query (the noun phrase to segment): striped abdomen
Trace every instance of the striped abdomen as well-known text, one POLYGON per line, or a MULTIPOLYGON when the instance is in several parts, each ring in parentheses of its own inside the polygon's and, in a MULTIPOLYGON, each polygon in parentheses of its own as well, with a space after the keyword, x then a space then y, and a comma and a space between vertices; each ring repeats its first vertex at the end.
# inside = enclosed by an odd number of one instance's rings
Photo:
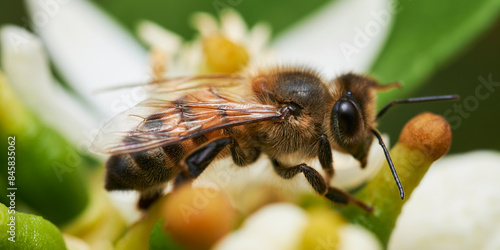
MULTIPOLYGON (((172 144, 150 150, 125 154, 114 155, 109 158, 106 164, 107 171, 106 182, 106 189, 111 190, 128 190, 132 189, 140 191, 149 189, 153 187, 162 185, 166 182, 176 177, 182 165, 183 158, 198 147, 211 140, 228 135, 228 131, 233 131, 230 129, 223 129, 204 134, 172 144)), ((189 129, 190 121, 195 121, 198 114, 177 102, 177 117, 174 118, 181 120, 179 129, 189 129)), ((224 150, 220 157, 228 156, 228 150, 224 150)), ((153 115, 147 120, 158 120, 157 115, 153 115)), ((160 127, 164 125, 156 122, 150 123, 160 127)))

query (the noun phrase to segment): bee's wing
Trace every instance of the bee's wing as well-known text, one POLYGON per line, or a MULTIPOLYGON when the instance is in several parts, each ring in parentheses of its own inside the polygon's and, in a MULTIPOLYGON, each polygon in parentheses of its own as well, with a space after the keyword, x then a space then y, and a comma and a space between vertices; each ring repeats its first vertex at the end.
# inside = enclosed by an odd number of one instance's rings
POLYGON ((281 114, 278 108, 270 105, 265 105, 242 99, 236 96, 224 95, 211 89, 194 92, 180 100, 172 102, 159 99, 149 99, 115 117, 102 128, 91 146, 91 150, 102 153, 117 154, 136 152, 176 143, 183 140, 195 137, 213 131, 229 127, 261 121, 280 118, 281 114))

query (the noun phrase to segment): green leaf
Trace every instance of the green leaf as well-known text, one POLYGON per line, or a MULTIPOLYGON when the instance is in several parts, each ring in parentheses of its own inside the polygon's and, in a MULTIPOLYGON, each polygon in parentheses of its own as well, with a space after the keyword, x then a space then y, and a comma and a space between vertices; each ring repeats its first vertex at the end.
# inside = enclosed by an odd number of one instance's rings
POLYGON ((500 8, 500 1, 496 0, 459 1, 445 0, 440 1, 426 0, 399 0, 397 6, 393 29, 383 49, 374 63, 370 73, 384 83, 399 81, 403 83, 403 89, 385 92, 379 95, 379 104, 385 104, 401 96, 406 96, 423 84, 424 80, 453 57, 458 51, 462 50, 468 45, 495 20, 500 8))

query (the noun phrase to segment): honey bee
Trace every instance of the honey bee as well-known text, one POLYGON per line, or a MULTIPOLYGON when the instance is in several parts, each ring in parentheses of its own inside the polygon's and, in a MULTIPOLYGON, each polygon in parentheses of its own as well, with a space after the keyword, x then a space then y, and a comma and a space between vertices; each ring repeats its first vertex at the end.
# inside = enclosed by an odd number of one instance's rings
MULTIPOLYGON (((334 172, 332 150, 348 153, 360 162, 361 168, 366 165, 368 151, 373 139, 377 138, 385 153, 403 200, 404 192, 387 150, 376 127, 377 118, 375 107, 377 91, 398 87, 398 83, 382 85, 370 77, 352 73, 344 74, 332 80, 322 79, 317 72, 306 68, 279 67, 246 75, 211 75, 181 78, 153 83, 150 98, 115 117, 103 127, 90 148, 96 152, 111 154, 106 164, 105 189, 110 190, 136 190, 140 192, 139 208, 146 209, 161 195, 168 181, 174 180, 174 187, 198 177, 215 160, 230 157, 236 166, 244 167, 256 161, 261 154, 267 155, 277 175, 286 180, 302 173, 314 190, 331 201, 344 204, 352 203, 370 212, 371 207, 356 199, 348 193, 329 184, 334 172), (313 168, 303 163, 317 157, 325 173, 324 177, 313 168)), ((391 106, 398 103, 453 99, 457 96, 440 96, 436 97, 416 98, 393 102, 380 112, 380 116, 391 106)))

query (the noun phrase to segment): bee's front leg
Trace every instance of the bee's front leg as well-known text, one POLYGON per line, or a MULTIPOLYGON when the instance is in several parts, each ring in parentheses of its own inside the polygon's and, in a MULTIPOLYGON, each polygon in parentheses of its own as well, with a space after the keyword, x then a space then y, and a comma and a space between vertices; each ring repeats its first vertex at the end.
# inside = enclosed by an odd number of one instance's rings
POLYGON ((332 150, 329 142, 326 135, 321 135, 318 139, 318 158, 323 169, 326 172, 327 176, 328 189, 325 195, 326 198, 333 202, 343 204, 347 204, 351 203, 355 204, 366 211, 370 213, 372 212, 373 208, 360 201, 350 194, 340 189, 334 187, 330 187, 329 184, 334 173, 333 164, 332 150))
POLYGON ((334 173, 333 162, 332 150, 329 142, 326 135, 322 134, 318 139, 318 158, 323 170, 324 170, 327 176, 327 183, 329 183, 333 177, 334 173))

